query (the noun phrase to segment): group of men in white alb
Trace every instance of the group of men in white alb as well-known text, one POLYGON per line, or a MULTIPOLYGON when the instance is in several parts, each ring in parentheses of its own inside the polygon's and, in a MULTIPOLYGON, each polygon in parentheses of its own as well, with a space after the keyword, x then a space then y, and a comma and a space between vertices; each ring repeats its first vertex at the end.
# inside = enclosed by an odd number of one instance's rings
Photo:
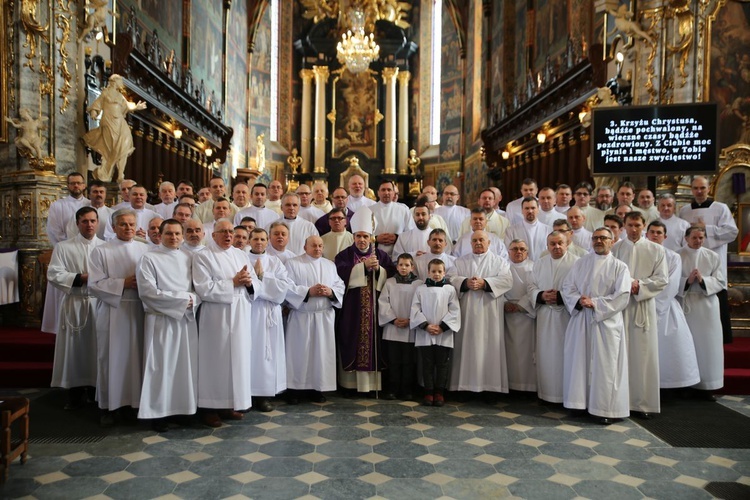
POLYGON ((483 190, 473 211, 460 206, 457 186, 445 186, 440 206, 435 188, 427 185, 413 210, 398 202, 391 181, 381 183, 378 203, 365 197, 365 179, 353 175, 346 188, 335 188, 329 202, 325 184, 301 185, 297 192, 283 194, 283 186, 237 183, 228 202, 222 179, 212 179, 206 197, 196 206, 190 182, 160 186, 161 205, 146 207, 146 189, 124 180, 122 205, 105 207, 106 188, 93 181, 89 187, 90 200, 84 197, 85 179, 75 172, 67 177, 69 195, 51 205, 47 232, 54 245, 43 328, 58 334, 52 386, 70 388, 70 408, 81 404, 84 386, 95 386, 103 426, 113 424, 116 409, 124 417, 151 419, 155 430, 167 430, 167 417, 200 412, 205 424, 218 427, 223 419, 240 419, 245 409, 272 410, 268 399, 285 390, 311 391, 311 401, 326 401, 322 393, 336 389, 337 365, 334 313, 353 284, 343 282, 333 261, 337 254, 353 245, 356 234, 371 233, 378 248, 396 262, 403 252, 414 256, 417 277, 425 280, 429 261, 441 259, 461 304, 461 326, 455 335, 449 390, 479 392, 536 391, 541 399, 588 412, 607 423, 635 412, 646 418, 660 410, 659 388, 693 387, 709 392, 723 386, 723 353, 717 294, 726 288, 726 243, 736 237, 737 228, 726 206, 709 199, 705 177, 693 180, 694 202, 675 215, 674 197, 662 197, 656 210, 651 192, 639 194, 640 207, 632 205, 635 189, 626 182, 617 190, 618 206, 612 210, 613 190, 599 187, 596 207, 590 205, 591 185, 539 189, 533 179, 524 180, 521 198, 508 204, 506 213, 497 207, 503 197, 497 187, 483 190))

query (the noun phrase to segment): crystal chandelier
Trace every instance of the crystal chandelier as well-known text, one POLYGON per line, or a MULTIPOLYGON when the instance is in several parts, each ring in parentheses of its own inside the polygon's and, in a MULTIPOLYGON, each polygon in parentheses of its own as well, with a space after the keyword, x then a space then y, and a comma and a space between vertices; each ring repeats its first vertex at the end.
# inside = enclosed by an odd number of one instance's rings
POLYGON ((368 69, 371 62, 379 57, 380 46, 374 42, 374 34, 365 35, 365 17, 364 12, 360 9, 356 8, 350 12, 351 29, 342 35, 342 39, 337 46, 338 60, 342 65, 346 66, 349 71, 355 74, 361 73, 368 69))

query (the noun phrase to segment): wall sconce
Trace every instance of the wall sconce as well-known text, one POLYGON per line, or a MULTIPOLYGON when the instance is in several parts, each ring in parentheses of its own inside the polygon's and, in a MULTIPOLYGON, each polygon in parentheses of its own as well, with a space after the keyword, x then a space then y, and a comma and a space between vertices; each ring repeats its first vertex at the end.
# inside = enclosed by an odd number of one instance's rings
POLYGON ((508 160, 510 156, 510 152, 506 149, 507 150, 503 150, 501 154, 503 160, 508 160))
POLYGON ((537 134, 537 141, 539 144, 543 144, 546 140, 547 136, 545 132, 542 131, 537 134))
POLYGON ((173 134, 176 140, 177 138, 178 140, 182 138, 183 132, 180 128, 176 128, 173 130, 173 134))
POLYGON ((211 147, 207 147, 204 151, 204 152, 207 157, 211 157, 213 153, 213 151, 211 147))

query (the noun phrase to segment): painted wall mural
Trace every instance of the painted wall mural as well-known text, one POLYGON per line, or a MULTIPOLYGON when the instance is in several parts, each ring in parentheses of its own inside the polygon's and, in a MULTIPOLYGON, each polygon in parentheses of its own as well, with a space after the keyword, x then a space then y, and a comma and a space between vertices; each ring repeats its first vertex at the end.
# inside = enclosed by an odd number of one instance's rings
POLYGON ((442 55, 441 96, 441 120, 440 163, 458 159, 460 155, 461 117, 463 102, 463 93, 459 38, 457 31, 445 2, 443 2, 442 23, 442 44, 441 51, 442 55))
POLYGON ((251 57, 250 68, 249 109, 249 118, 247 140, 248 157, 253 158, 256 154, 256 137, 263 132, 267 140, 270 136, 270 122, 271 66, 271 16, 270 7, 267 4, 256 31, 254 49, 251 57))
POLYGON ((122 31, 129 17, 131 8, 135 8, 138 24, 149 33, 156 30, 166 55, 174 49, 177 61, 181 59, 181 49, 183 13, 183 2, 179 1, 147 0, 117 0, 117 11, 120 15, 117 26, 117 31, 122 31))
POLYGON ((226 121, 234 130, 230 157, 232 173, 241 168, 246 168, 247 164, 246 147, 246 142, 248 107, 248 75, 247 52, 248 39, 247 32, 247 0, 236 0, 232 3, 229 15, 229 22, 227 80, 227 92, 226 121))
POLYGON ((721 149, 737 143, 750 144, 750 4, 729 1, 718 13, 712 28, 710 59, 709 100, 717 102, 719 109, 719 140, 721 149))
POLYGON ((503 31, 504 25, 504 15, 503 10, 505 3, 499 0, 495 0, 493 7, 493 15, 491 20, 492 26, 492 44, 491 67, 491 97, 492 109, 490 110, 493 124, 500 120, 502 105, 504 99, 503 88, 503 59, 504 37, 503 31))
MULTIPOLYGON (((222 94, 222 45, 223 41, 222 22, 222 3, 214 0, 191 0, 191 11, 190 64, 192 71, 193 84, 196 88, 200 87, 202 80, 205 87, 206 95, 210 97, 212 93, 220 101, 222 94)), ((158 2, 162 5, 173 2, 158 2)))

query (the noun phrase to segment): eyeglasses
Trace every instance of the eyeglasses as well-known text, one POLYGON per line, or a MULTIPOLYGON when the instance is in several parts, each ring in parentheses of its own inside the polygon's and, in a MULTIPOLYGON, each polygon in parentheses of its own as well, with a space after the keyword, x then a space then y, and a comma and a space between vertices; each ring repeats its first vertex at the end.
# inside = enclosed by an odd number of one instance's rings
POLYGON ((341 221, 345 220, 345 217, 331 217, 330 216, 329 221, 341 221))
POLYGON ((511 248, 508 250, 515 252, 528 252, 528 249, 524 248, 511 248))
POLYGON ((603 241, 608 240, 613 238, 606 236, 605 236, 592 236, 592 241, 603 241))
POLYGON ((575 195, 578 196, 590 196, 590 193, 586 192, 576 192, 575 195))
POLYGON ((217 230, 213 231, 216 233, 223 234, 234 234, 234 230, 232 229, 226 229, 222 230, 217 230))

